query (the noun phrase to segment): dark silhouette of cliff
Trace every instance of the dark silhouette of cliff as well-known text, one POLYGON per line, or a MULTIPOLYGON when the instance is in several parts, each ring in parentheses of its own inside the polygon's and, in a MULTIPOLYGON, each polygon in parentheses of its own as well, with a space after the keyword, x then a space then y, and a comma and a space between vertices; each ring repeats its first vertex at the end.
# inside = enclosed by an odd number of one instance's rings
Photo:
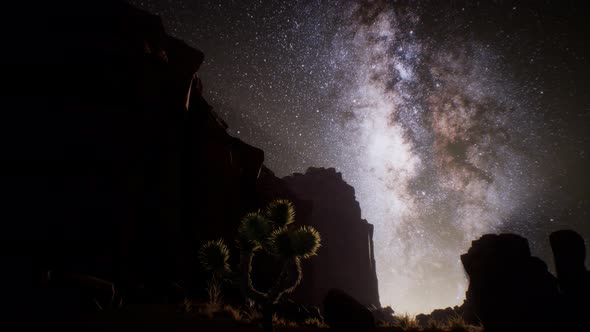
POLYGON ((380 306, 373 248, 373 226, 361 217, 360 207, 355 197, 354 188, 349 185, 342 179, 342 175, 333 168, 309 168, 304 175, 296 173, 282 179, 288 188, 298 197, 313 202, 313 209, 307 222, 318 230, 322 236, 322 246, 318 252, 318 256, 308 262, 307 268, 312 277, 302 282, 301 291, 310 296, 309 301, 313 304, 319 306, 330 289, 335 288, 341 289, 356 299, 365 306, 380 306))
POLYGON ((551 233, 550 242, 554 253, 557 275, 557 279, 549 272, 545 263, 537 257, 531 256, 528 241, 523 237, 513 234, 488 234, 473 242, 468 252, 460 257, 470 281, 463 307, 456 310, 472 323, 481 322, 487 331, 566 331, 581 330, 585 329, 584 318, 588 313, 590 279, 584 264, 585 258, 585 246, 583 238, 578 234, 568 229, 551 233))
MULTIPOLYGON (((198 71, 205 57, 202 52, 167 34, 158 17, 120 1, 101 1, 37 3, 34 11, 23 6, 14 12, 13 23, 28 22, 26 31, 9 39, 15 47, 6 57, 11 69, 6 76, 10 82, 0 93, 5 107, 0 124, 3 152, 0 156, 2 192, 5 198, 2 216, 9 256, 4 262, 4 294, 18 303, 13 305, 29 315, 57 317, 57 309, 43 310, 38 308, 62 308, 55 302, 64 302, 67 308, 77 307, 80 301, 88 310, 125 303, 161 303, 182 301, 184 295, 204 297, 205 278, 197 263, 197 249, 206 240, 221 238, 233 246, 240 217, 278 198, 289 199, 295 204, 298 222, 318 227, 327 240, 316 260, 326 256, 321 264, 313 262, 296 297, 300 303, 320 305, 326 290, 335 286, 345 289, 366 305, 379 305, 372 247, 372 226, 360 218, 360 210, 353 191, 333 169, 280 179, 263 165, 265 152, 227 134, 227 126, 203 96, 198 71), (314 193, 315 181, 325 183, 324 191, 314 193), (93 303, 94 295, 102 299, 93 303)), ((255 280, 262 285, 273 283, 260 272, 255 280)), ((234 300, 238 294, 226 294, 225 300, 234 300)))
MULTIPOLYGON (((0 128, 3 149, 1 181, 6 207, 2 212, 10 255, 6 265, 13 289, 26 290, 36 297, 43 276, 49 271, 75 275, 89 275, 114 282, 122 292, 126 301, 165 301, 171 284, 178 283, 188 291, 198 290, 199 276, 196 261, 196 250, 202 241, 222 237, 232 241, 240 216, 257 207, 256 182, 264 157, 263 151, 226 134, 227 126, 201 95, 202 87, 197 72, 204 58, 203 53, 166 34, 159 18, 120 1, 80 1, 61 1, 16 13, 36 29, 37 38, 19 41, 10 58, 13 75, 10 90, 2 90, 4 106, 0 128)), ((20 298, 27 298, 26 294, 14 294, 20 298)))

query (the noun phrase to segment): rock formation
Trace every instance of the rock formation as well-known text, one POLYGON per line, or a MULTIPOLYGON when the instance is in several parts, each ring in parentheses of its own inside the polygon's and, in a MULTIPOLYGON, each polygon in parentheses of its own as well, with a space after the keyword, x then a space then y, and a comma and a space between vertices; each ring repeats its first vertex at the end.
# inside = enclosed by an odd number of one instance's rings
POLYGON ((461 256, 462 263, 469 277, 470 282, 463 309, 465 318, 473 323, 482 322, 487 331, 553 331, 555 327, 555 312, 557 301, 557 281, 548 271, 545 263, 539 259, 531 255, 527 240, 520 236, 512 234, 488 234, 472 242, 472 246, 467 253, 461 256))
POLYGON ((202 52, 167 34, 159 17, 117 0, 63 1, 34 3, 38 10, 30 10, 24 6, 13 12, 8 23, 21 28, 21 34, 10 36, 11 52, 2 52, 13 69, 4 74, 11 83, 1 92, 5 110, 0 126, 3 144, 1 182, 7 208, 3 215, 10 256, 4 263, 11 280, 4 283, 15 290, 15 297, 29 300, 41 293, 43 274, 50 270, 63 275, 86 275, 114 283, 126 302, 166 302, 197 294, 204 282, 197 263, 196 252, 202 241, 221 238, 233 244, 241 216, 276 198, 287 198, 294 202, 299 223, 315 225, 323 233, 324 246, 312 268, 305 267, 304 286, 297 297, 303 303, 319 305, 329 287, 341 287, 360 299, 361 303, 379 305, 372 249, 372 226, 360 218, 360 210, 353 191, 334 170, 315 170, 282 181, 263 165, 264 152, 227 134, 227 126, 203 97, 198 71, 204 59, 202 52), (317 181, 322 183, 323 191, 312 191, 317 181))
POLYGON ((371 311, 347 293, 338 289, 330 289, 326 295, 323 303, 326 323, 333 329, 337 331, 366 331, 368 332, 376 330, 375 320, 371 311))
POLYGON ((587 318, 590 311, 590 273, 586 268, 585 264, 586 256, 586 247, 584 239, 577 233, 571 230, 561 230, 552 233, 550 236, 550 243, 553 251, 560 292, 560 325, 566 330, 582 330, 587 327, 587 318))
POLYGON ((436 322, 440 325, 444 325, 451 319, 455 317, 463 317, 463 306, 459 307, 460 306, 454 306, 453 308, 449 307, 442 309, 437 309, 433 310, 430 314, 420 314, 416 316, 416 320, 422 328, 427 328, 429 323, 432 321, 436 322))
POLYGON ((330 288, 337 288, 343 290, 364 305, 379 307, 379 300, 372 239, 374 227, 361 217, 360 207, 355 197, 354 188, 349 185, 342 179, 342 175, 333 168, 309 168, 305 174, 296 174, 283 178, 285 184, 299 198, 313 202, 313 207, 310 218, 307 222, 318 230, 322 237, 322 246, 318 252, 318 256, 310 260, 305 268, 307 272, 302 284, 299 294, 309 294, 308 301, 314 305, 320 305, 330 288))
POLYGON ((2 192, 10 195, 4 217, 11 222, 4 232, 10 239, 14 278, 30 289, 44 271, 51 270, 61 273, 89 275, 114 282, 129 299, 139 287, 155 302, 171 297, 166 294, 172 283, 179 282, 191 289, 190 284, 199 280, 195 253, 201 241, 222 237, 232 242, 239 219, 245 212, 256 208, 256 182, 264 157, 264 152, 226 134, 227 126, 201 95, 201 84, 197 72, 204 58, 203 53, 166 34, 159 18, 120 1, 107 0, 79 2, 60 1, 49 6, 45 12, 27 11, 27 22, 34 25, 40 37, 20 42, 15 51, 22 55, 14 65, 29 82, 14 80, 11 93, 4 100, 14 101, 1 122, 2 139, 10 145, 0 157, 5 171, 1 174, 2 192))

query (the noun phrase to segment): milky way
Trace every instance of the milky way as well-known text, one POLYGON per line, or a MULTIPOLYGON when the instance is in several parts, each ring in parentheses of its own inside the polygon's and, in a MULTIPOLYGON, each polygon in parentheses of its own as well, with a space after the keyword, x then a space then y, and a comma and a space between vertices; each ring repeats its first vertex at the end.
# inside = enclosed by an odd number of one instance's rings
POLYGON ((337 43, 335 53, 347 52, 345 70, 352 74, 349 87, 343 91, 342 101, 338 106, 352 114, 343 129, 347 133, 352 133, 350 142, 340 147, 341 151, 358 152, 357 161, 345 163, 341 159, 344 173, 353 179, 365 216, 376 224, 378 271, 382 301, 413 312, 460 303, 464 295, 466 284, 458 257, 469 247, 470 241, 485 233, 497 231, 514 211, 529 203, 527 193, 536 190, 534 163, 539 158, 532 153, 523 153, 525 146, 537 147, 539 143, 535 136, 535 118, 511 96, 509 89, 511 82, 500 77, 504 69, 493 63, 494 52, 475 42, 461 40, 441 41, 420 36, 420 17, 411 11, 397 12, 374 4, 373 8, 352 8, 351 18, 358 14, 357 20, 337 43))
MULTIPOLYGON (((229 123, 232 134, 266 150, 266 164, 281 176, 313 166, 336 167, 355 189, 364 217, 376 226, 375 234, 377 269, 381 302, 400 312, 418 313, 462 303, 467 282, 458 257, 468 249, 471 241, 485 233, 508 231, 530 236, 533 250, 549 261, 544 237, 552 230, 565 226, 576 228, 587 237, 590 231, 585 221, 588 215, 587 189, 572 185, 566 189, 565 179, 574 168, 547 160, 558 155, 576 159, 572 164, 587 165, 587 136, 570 132, 588 130, 588 100, 575 71, 586 63, 586 57, 561 35, 569 31, 560 27, 547 31, 546 20, 538 9, 501 5, 485 7, 457 2, 444 5, 380 1, 254 1, 242 2, 134 1, 140 5, 163 16, 169 31, 205 51, 207 59, 202 71, 207 97, 229 123), (557 55, 547 50, 557 48, 557 55), (547 35, 539 39, 539 31, 547 35)), ((578 170, 575 176, 587 183, 578 170)))

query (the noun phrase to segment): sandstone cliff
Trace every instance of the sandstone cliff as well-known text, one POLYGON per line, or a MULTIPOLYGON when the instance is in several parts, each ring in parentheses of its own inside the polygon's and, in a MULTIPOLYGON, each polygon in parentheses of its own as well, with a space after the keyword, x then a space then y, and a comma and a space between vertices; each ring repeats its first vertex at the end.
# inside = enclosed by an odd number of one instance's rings
POLYGON ((304 282, 300 291, 311 294, 310 302, 319 305, 330 288, 340 288, 367 306, 380 306, 379 301, 373 246, 373 226, 361 217, 360 207, 355 197, 354 188, 346 183, 334 168, 309 168, 305 174, 296 174, 283 178, 288 188, 300 198, 313 202, 313 209, 307 222, 318 230, 322 236, 322 245, 317 256, 308 262, 306 267, 313 276, 304 282))

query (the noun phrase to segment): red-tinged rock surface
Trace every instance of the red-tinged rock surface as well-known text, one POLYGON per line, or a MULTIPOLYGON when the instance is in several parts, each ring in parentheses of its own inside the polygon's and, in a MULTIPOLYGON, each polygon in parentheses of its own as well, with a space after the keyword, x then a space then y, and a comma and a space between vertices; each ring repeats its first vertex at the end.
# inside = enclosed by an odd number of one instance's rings
POLYGON ((309 302, 315 305, 320 305, 331 288, 341 289, 366 306, 380 307, 373 249, 373 226, 361 217, 360 207, 355 197, 354 188, 346 183, 334 168, 309 168, 305 174, 296 174, 283 178, 286 185, 298 198, 311 201, 313 205, 310 217, 305 222, 314 227, 319 231, 322 237, 322 246, 318 252, 318 256, 309 260, 305 266, 308 278, 304 278, 299 294, 310 294, 309 302))

